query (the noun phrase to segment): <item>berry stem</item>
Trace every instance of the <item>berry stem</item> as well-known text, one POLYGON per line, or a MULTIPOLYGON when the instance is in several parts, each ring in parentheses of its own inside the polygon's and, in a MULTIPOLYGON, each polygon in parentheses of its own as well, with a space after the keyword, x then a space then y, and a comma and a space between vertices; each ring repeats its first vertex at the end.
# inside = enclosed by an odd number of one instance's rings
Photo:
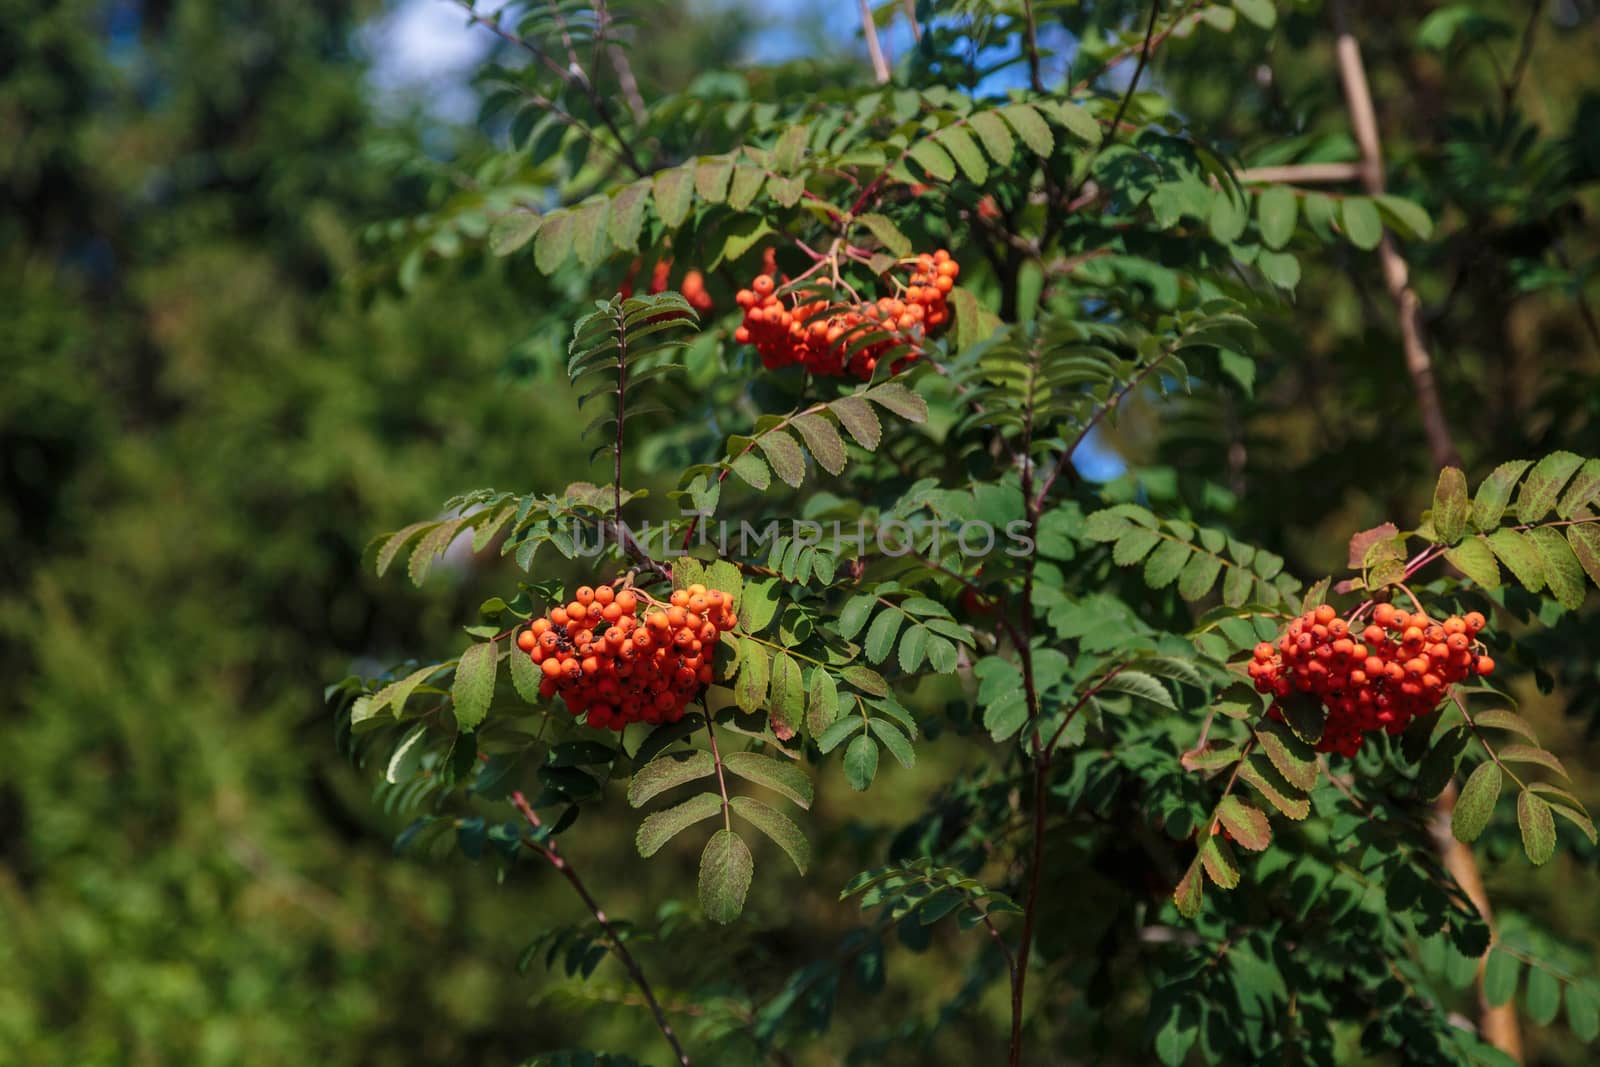
POLYGON ((717 780, 722 803, 722 811, 726 830, 731 831, 731 808, 725 781, 723 766, 716 738, 712 714, 707 706, 705 710, 706 727, 716 770, 717 780))

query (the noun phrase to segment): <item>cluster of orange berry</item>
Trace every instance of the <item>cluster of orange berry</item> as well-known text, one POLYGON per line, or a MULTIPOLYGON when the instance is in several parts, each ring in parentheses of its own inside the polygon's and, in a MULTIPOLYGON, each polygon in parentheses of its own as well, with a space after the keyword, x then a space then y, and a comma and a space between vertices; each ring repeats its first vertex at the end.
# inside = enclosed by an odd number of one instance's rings
POLYGON ((677 721, 703 685, 712 681, 712 660, 720 633, 733 627, 737 621, 727 594, 696 584, 674 592, 664 605, 633 589, 580 587, 569 604, 558 606, 519 633, 516 644, 542 669, 541 696, 561 695, 573 716, 586 715, 586 725, 619 731, 632 722, 659 723, 677 721))
MULTIPOLYGON (((1257 690, 1283 699, 1295 691, 1316 696, 1329 712, 1318 750, 1355 756, 1367 732, 1381 729, 1393 736, 1403 732, 1415 717, 1433 712, 1453 685, 1471 674, 1489 675, 1495 667, 1491 658, 1481 653, 1476 637, 1486 621, 1477 611, 1435 622, 1419 611, 1411 615, 1384 602, 1376 607, 1364 628, 1357 615, 1344 621, 1331 606, 1323 605, 1293 621, 1275 646, 1267 641, 1256 645, 1248 670, 1257 690)), ((1274 703, 1272 717, 1282 719, 1282 711, 1274 703)))
MULTIPOLYGON (((706 287, 703 273, 697 269, 692 269, 685 273, 678 290, 696 311, 703 314, 710 311, 715 303, 706 287)), ((669 288, 673 262, 670 257, 659 260, 654 266, 648 291, 651 295, 662 293, 669 288)), ((636 258, 631 265, 619 291, 624 298, 631 297, 634 291, 634 280, 642 266, 642 261, 636 258)))
POLYGON ((850 374, 864 380, 870 379, 881 359, 894 355, 896 371, 920 355, 918 340, 950 321, 947 299, 961 268, 946 249, 907 260, 912 275, 898 296, 847 305, 830 305, 827 301, 777 295, 778 283, 771 272, 756 276, 749 289, 740 290, 735 300, 746 313, 734 336, 739 344, 754 344, 768 370, 799 363, 816 375, 839 376, 850 374), (867 335, 884 335, 868 344, 857 344, 867 335))

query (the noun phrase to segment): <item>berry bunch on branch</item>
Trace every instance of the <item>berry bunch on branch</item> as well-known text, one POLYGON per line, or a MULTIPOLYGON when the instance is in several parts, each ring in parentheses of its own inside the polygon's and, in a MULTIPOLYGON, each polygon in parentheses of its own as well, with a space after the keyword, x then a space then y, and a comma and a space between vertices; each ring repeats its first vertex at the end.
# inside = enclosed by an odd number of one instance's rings
POLYGON ((1436 622, 1428 618, 1419 604, 1415 613, 1398 610, 1390 603, 1380 603, 1372 610, 1371 621, 1362 626, 1363 607, 1344 620, 1330 605, 1321 605, 1291 622, 1277 643, 1258 643, 1247 669, 1258 691, 1278 697, 1268 714, 1281 721, 1286 717, 1280 702, 1297 693, 1311 695, 1327 709, 1326 723, 1317 750, 1354 757, 1367 734, 1380 729, 1394 737, 1404 732, 1414 718, 1434 712, 1453 686, 1471 675, 1487 676, 1495 667, 1476 638, 1486 623, 1478 611, 1436 622))
MULTIPOLYGON (((951 320, 948 297, 960 272, 959 265, 944 248, 902 261, 898 266, 911 272, 906 283, 891 277, 892 294, 866 301, 851 289, 852 303, 832 303, 813 288, 781 285, 772 271, 757 276, 748 289, 738 291, 736 301, 746 314, 735 332, 735 341, 755 346, 768 370, 798 364, 821 376, 851 376, 870 381, 880 361, 891 358, 895 373, 921 356, 921 342, 951 320)), ((818 265, 831 261, 823 256, 818 265)))
POLYGON ((580 587, 571 602, 533 620, 518 636, 517 644, 544 673, 539 692, 547 698, 560 694, 570 712, 591 727, 620 731, 630 723, 669 723, 678 721, 704 685, 712 680, 712 659, 721 633, 737 625, 730 598, 722 592, 697 584, 673 592, 665 604, 634 588, 580 587))

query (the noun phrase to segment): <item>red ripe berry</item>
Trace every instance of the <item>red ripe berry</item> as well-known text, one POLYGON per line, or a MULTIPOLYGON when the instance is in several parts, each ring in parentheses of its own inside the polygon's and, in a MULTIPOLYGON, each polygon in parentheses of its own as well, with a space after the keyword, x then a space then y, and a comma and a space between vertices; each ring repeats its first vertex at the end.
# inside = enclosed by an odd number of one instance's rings
MULTIPOLYGON (((1395 735, 1405 730, 1416 716, 1433 713, 1451 686, 1474 672, 1488 674, 1494 665, 1487 656, 1475 656, 1470 652, 1474 622, 1481 628, 1483 617, 1451 618, 1437 625, 1420 612, 1408 615, 1382 603, 1373 611, 1372 622, 1356 630, 1326 604, 1292 621, 1276 644, 1264 642, 1254 648, 1246 670, 1258 691, 1281 697, 1297 691, 1316 697, 1328 711, 1319 751, 1355 755, 1366 733, 1380 729, 1395 735)), ((1283 712, 1274 705, 1272 713, 1281 719, 1283 712)))

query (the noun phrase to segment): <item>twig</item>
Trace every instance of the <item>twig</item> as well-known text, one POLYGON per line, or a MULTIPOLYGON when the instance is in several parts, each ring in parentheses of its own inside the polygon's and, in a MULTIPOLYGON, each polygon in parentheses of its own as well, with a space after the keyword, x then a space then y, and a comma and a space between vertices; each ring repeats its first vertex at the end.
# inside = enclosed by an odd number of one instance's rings
POLYGON ((716 740, 713 719, 709 706, 706 710, 705 720, 712 753, 716 770, 718 786, 721 797, 723 815, 726 829, 731 832, 730 800, 726 787, 722 761, 716 740))
MULTIPOLYGON (((1430 357, 1423 334, 1420 300, 1409 284, 1409 271, 1387 230, 1380 239, 1379 254, 1386 285, 1398 309, 1405 363, 1413 384, 1430 452, 1436 467, 1460 466, 1460 460, 1444 414, 1430 357)), ((1362 155, 1361 180, 1370 195, 1383 195, 1384 179, 1377 121, 1358 42, 1349 30, 1342 0, 1335 0, 1330 4, 1336 31, 1336 58, 1352 129, 1362 155)))
POLYGON ((916 15, 916 0, 902 0, 902 5, 909 23, 914 41, 920 43, 922 36, 922 31, 916 15))
POLYGON ((1102 152, 1109 143, 1115 140, 1128 107, 1155 46, 1155 27, 1162 0, 1152 0, 1150 13, 1137 65, 1112 121, 1108 132, 1096 153, 1102 152))
MULTIPOLYGON (((524 838, 525 843, 537 851, 566 879, 583 901, 606 934, 613 953, 624 966, 648 1005, 660 1030, 682 1067, 690 1067, 690 1061, 641 968, 608 918, 570 863, 560 852, 553 840, 538 841, 524 838)), ((511 793, 512 802, 536 831, 543 829, 541 820, 520 789, 511 793)))
POLYGON ((1269 183, 1294 183, 1307 184, 1336 183, 1360 179, 1363 174, 1362 164, 1349 162, 1336 163, 1297 164, 1244 169, 1238 172, 1236 176, 1240 182, 1248 184, 1269 183))
POLYGON ((858 4, 863 32, 876 81, 881 85, 890 81, 890 71, 879 40, 868 0, 858 0, 858 4))
POLYGON ((1023 0, 1023 9, 1025 21, 1025 48, 1027 54, 1031 86, 1034 92, 1041 93, 1046 92, 1042 78, 1040 56, 1038 44, 1037 23, 1031 0, 1023 0))

